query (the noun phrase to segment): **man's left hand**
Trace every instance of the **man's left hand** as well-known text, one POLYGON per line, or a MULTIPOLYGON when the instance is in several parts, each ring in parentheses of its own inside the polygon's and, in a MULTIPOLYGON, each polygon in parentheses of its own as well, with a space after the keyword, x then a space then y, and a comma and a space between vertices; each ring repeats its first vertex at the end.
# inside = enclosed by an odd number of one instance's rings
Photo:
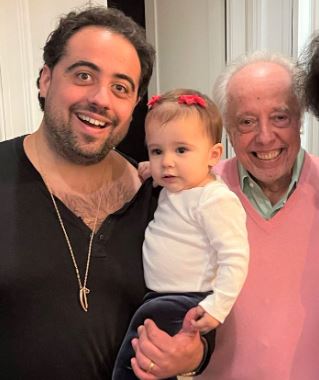
POLYGON ((159 329, 153 321, 148 319, 144 323, 144 325, 138 328, 138 338, 132 339, 132 345, 135 351, 135 356, 131 361, 132 367, 136 376, 142 380, 152 380, 172 377, 178 374, 192 371, 199 366, 203 357, 204 349, 199 332, 183 327, 181 331, 172 337, 165 332, 159 329))

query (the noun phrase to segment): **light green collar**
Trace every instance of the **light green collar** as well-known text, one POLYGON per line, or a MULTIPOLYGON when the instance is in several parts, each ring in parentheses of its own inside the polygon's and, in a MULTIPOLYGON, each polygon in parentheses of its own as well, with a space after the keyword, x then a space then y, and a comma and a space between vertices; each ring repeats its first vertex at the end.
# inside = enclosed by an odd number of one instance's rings
POLYGON ((266 219, 269 219, 275 215, 284 205, 291 194, 295 189, 300 176, 300 175, 304 160, 304 150, 301 148, 297 156, 297 158, 293 168, 292 178, 290 184, 286 193, 275 205, 272 205, 268 198, 265 195, 260 187, 249 174, 243 166, 238 162, 239 177, 242 190, 256 210, 266 219))

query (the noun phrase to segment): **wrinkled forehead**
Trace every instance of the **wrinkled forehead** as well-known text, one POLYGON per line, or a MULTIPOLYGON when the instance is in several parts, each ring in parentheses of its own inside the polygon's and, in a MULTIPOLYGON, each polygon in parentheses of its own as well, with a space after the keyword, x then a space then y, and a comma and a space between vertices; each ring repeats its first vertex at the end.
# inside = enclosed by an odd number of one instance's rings
POLYGON ((272 92, 280 89, 284 89, 289 92, 293 93, 293 86, 291 74, 289 73, 287 69, 280 65, 272 62, 257 62, 248 65, 235 72, 229 81, 227 90, 229 96, 242 95, 255 91, 260 91, 264 88, 272 92))
POLYGON ((227 90, 227 95, 228 111, 232 112, 240 111, 244 112, 247 109, 256 107, 256 112, 267 108, 270 112, 273 109, 290 109, 299 110, 298 101, 294 91, 291 74, 281 65, 269 62, 265 63, 260 62, 246 66, 233 75, 229 82, 227 90))

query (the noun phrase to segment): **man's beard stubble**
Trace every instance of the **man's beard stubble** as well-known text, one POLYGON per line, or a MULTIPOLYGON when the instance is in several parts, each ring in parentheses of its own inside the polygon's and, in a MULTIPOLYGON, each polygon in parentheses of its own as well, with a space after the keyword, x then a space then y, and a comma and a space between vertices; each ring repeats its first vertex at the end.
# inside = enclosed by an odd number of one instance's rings
MULTIPOLYGON (((110 134, 106 140, 99 148, 94 151, 90 151, 90 149, 85 149, 86 145, 88 146, 96 140, 91 136, 83 136, 85 143, 81 144, 77 141, 77 137, 72 130, 71 122, 66 123, 60 122, 57 118, 52 115, 56 114, 50 110, 45 109, 44 114, 44 119, 46 128, 45 131, 48 141, 52 149, 58 153, 61 156, 71 162, 80 165, 90 165, 95 164, 103 160, 111 150, 113 150, 124 138, 127 132, 128 128, 123 131, 122 134, 113 134, 119 123, 118 119, 112 118, 112 124, 105 127, 112 129, 110 134)), ((76 114, 71 108, 71 113, 76 114)))

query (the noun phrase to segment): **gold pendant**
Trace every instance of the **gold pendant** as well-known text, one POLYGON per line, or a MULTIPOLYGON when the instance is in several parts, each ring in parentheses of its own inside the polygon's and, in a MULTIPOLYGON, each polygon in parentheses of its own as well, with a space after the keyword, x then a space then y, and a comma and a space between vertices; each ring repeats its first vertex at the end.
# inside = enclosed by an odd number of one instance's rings
POLYGON ((79 292, 79 295, 80 303, 84 311, 87 312, 88 310, 88 305, 87 294, 91 293, 90 292, 90 290, 88 288, 84 287, 82 287, 79 292))

